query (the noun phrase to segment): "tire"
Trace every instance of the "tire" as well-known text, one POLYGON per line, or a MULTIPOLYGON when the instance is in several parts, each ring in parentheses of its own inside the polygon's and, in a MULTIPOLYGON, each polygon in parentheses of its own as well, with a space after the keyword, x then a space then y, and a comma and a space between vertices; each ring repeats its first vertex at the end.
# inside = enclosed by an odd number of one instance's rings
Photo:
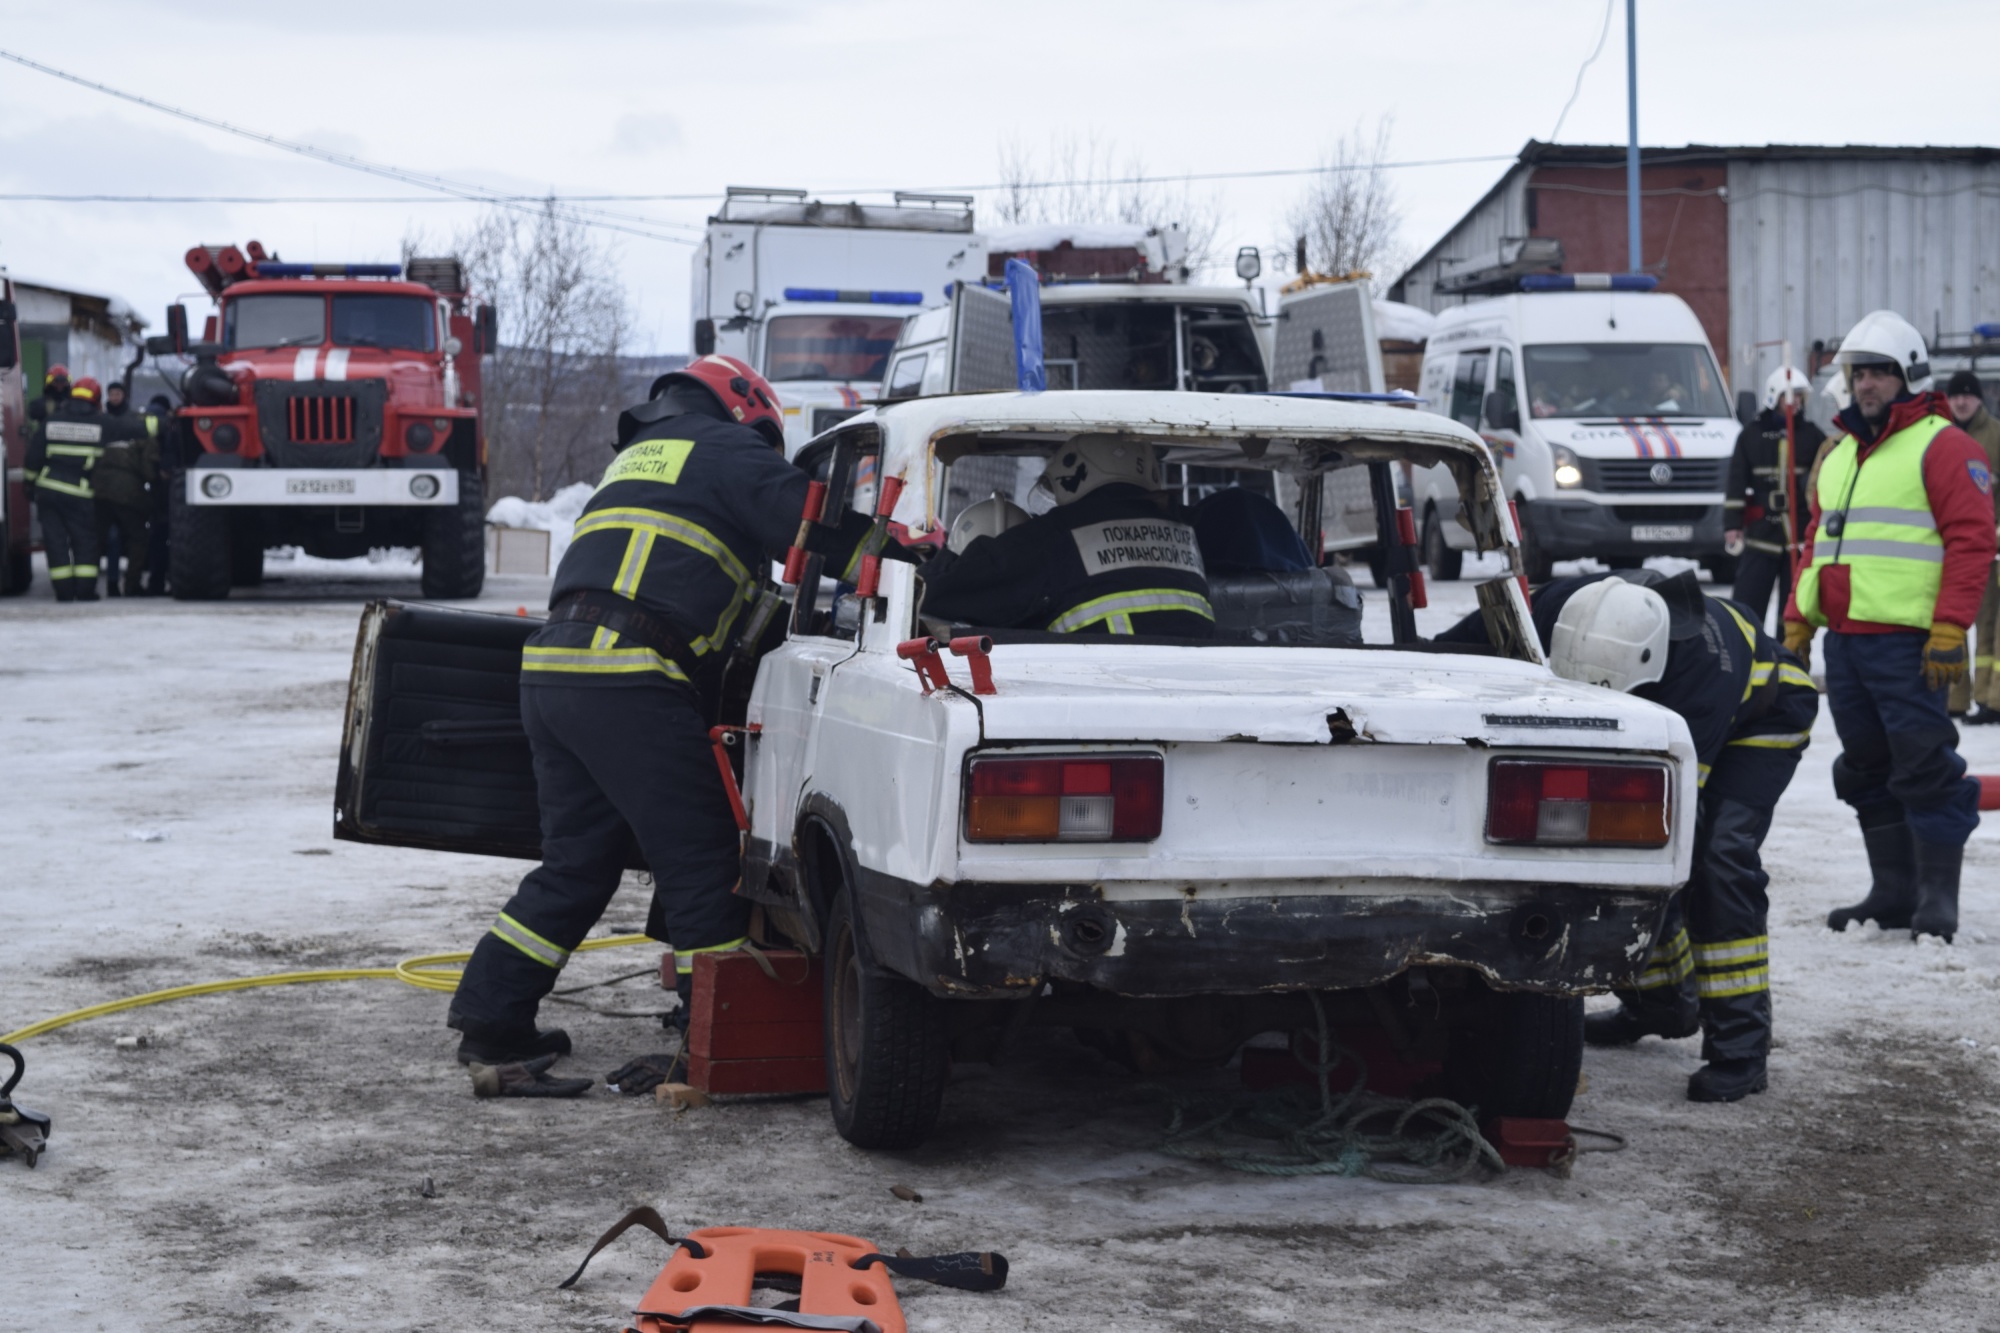
POLYGON ((1449 547, 1444 538, 1441 521, 1435 506, 1429 506, 1426 510, 1422 539, 1425 564, 1431 578, 1437 581, 1457 581, 1462 574, 1463 552, 1449 547))
POLYGON ((1536 537, 1526 502, 1519 502, 1515 508, 1519 523, 1524 572, 1531 586, 1548 582, 1553 576, 1554 558, 1542 546, 1536 537))
POLYGON ((12 528, 0 528, 0 555, 4 555, 4 564, 0 564, 0 596, 18 596, 27 593, 33 581, 32 548, 24 541, 20 546, 14 546, 12 528))
POLYGON ((856 934, 851 893, 838 891, 828 926, 825 960, 824 1044, 830 1107, 837 1132, 854 1146, 870 1149, 909 1149, 928 1139, 939 1117, 949 1068, 948 1033, 939 1002, 914 983, 873 970, 863 960, 856 934))
POLYGON ((424 515, 421 582, 423 596, 434 599, 476 598, 482 590, 485 571, 485 509, 483 501, 483 476, 479 472, 461 470, 458 475, 458 502, 454 507, 431 510, 424 515))
POLYGON ((1379 545, 1370 547, 1359 553, 1370 573, 1375 588, 1383 590, 1388 589, 1388 560, 1386 548, 1379 545))
POLYGON ((1500 1116, 1561 1120, 1566 1117, 1575 1095, 1583 1061, 1583 998, 1490 991, 1483 999, 1478 1016, 1454 1033, 1446 1077, 1454 1098, 1477 1109, 1482 1120, 1500 1116))
POLYGON ((232 557, 229 515, 219 508, 188 504, 184 489, 177 485, 169 495, 169 579, 171 595, 177 600, 192 601, 221 600, 227 598, 231 585, 232 557))
POLYGON ((262 523, 254 512, 246 511, 231 516, 229 540, 231 575, 231 587, 256 587, 262 584, 264 576, 264 547, 262 523))

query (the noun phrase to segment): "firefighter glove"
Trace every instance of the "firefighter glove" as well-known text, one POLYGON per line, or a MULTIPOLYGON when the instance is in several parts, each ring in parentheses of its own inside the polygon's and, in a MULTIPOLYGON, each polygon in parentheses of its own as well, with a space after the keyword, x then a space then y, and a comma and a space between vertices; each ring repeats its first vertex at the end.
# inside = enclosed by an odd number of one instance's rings
POLYGON ((651 1092, 662 1083, 678 1079, 682 1072, 679 1054, 659 1053, 636 1057, 605 1077, 607 1087, 627 1095, 638 1096, 651 1092))
POLYGON ((1815 631, 1813 626, 1804 622, 1786 620, 1783 625, 1783 637, 1784 647, 1798 658, 1803 665, 1810 669, 1812 643, 1815 631))
POLYGON ((547 1072, 560 1057, 554 1053, 525 1062, 493 1066, 474 1063, 468 1066, 476 1096, 483 1098, 506 1097, 539 1098, 575 1097, 589 1090, 593 1083, 591 1078, 553 1078, 547 1072))
POLYGON ((1932 690, 1940 690, 1957 681, 1965 674, 1967 663, 1966 628, 1945 622, 1934 622, 1924 651, 1923 668, 1926 686, 1932 690))

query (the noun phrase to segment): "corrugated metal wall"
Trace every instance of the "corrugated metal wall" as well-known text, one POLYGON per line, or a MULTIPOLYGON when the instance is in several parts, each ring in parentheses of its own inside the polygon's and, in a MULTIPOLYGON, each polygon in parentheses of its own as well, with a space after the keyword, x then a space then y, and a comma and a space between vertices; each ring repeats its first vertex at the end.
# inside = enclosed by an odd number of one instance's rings
POLYGON ((1391 292, 1392 298, 1434 312, 1459 303, 1461 297, 1437 297, 1432 290, 1439 276, 1469 260, 1485 258, 1498 250, 1503 240, 1525 238, 1530 234, 1525 215, 1525 185, 1530 169, 1516 163, 1500 186, 1460 222, 1417 264, 1410 269, 1391 292))
POLYGON ((1807 364, 1815 340, 1834 341, 1871 309, 1895 309, 1932 340, 1937 329, 1962 333, 1978 322, 2000 320, 2000 163, 1830 158, 1731 162, 1728 175, 1729 202, 1730 348, 1724 353, 1736 387, 1760 390, 1764 379, 1779 363, 1778 347, 1754 348, 1757 342, 1790 338, 1796 363, 1807 364))

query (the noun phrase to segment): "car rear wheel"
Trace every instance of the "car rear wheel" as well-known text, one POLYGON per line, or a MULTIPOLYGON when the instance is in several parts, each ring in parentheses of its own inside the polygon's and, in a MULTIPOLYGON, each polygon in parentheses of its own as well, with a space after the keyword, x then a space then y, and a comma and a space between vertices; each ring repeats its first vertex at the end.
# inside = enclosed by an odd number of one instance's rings
POLYGON ((1461 577, 1463 552, 1452 548, 1446 543, 1440 518, 1435 506, 1427 507, 1422 537, 1424 560, 1430 576, 1437 581, 1456 581, 1461 577))
POLYGON ((479 472, 460 470, 458 478, 458 502, 452 507, 429 510, 424 516, 421 581, 422 593, 427 598, 452 599, 477 597, 482 590, 485 567, 485 507, 483 501, 483 478, 479 472))
POLYGON ((907 1149, 921 1144, 931 1134, 940 1113, 949 1066, 948 1034, 939 1002, 914 983, 870 969, 862 957, 850 893, 837 894, 827 932, 824 1017, 829 1099, 836 1130, 850 1143, 868 1149, 907 1149))
POLYGON ((1573 1100, 1583 1062, 1583 998, 1493 991, 1482 998, 1477 1015, 1454 1033, 1446 1077, 1454 1098, 1477 1109, 1482 1120, 1500 1116, 1548 1119, 1565 1119, 1573 1100))
POLYGON ((169 579, 172 596, 178 600, 225 600, 231 587, 232 561, 229 517, 226 511, 215 507, 190 505, 182 488, 177 485, 170 494, 169 553, 169 579))

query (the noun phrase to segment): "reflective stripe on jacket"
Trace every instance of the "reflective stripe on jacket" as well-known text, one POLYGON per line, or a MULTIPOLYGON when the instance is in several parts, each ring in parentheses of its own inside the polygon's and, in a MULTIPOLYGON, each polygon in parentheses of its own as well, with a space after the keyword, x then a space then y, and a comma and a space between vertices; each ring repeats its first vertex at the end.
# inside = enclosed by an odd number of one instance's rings
POLYGON ((1928 630, 1933 622, 1942 576, 1944 543, 1930 505, 1923 469, 1924 457, 1934 438, 1951 424, 1945 417, 1927 416, 1883 439, 1863 462, 1857 440, 1850 434, 1829 454, 1819 473, 1816 498, 1821 517, 1811 564, 1800 578, 1797 606, 1811 624, 1824 627, 1829 621, 1821 604, 1821 570, 1835 563, 1851 567, 1848 618, 1928 630), (1839 532, 1830 528, 1838 515, 1839 532))

